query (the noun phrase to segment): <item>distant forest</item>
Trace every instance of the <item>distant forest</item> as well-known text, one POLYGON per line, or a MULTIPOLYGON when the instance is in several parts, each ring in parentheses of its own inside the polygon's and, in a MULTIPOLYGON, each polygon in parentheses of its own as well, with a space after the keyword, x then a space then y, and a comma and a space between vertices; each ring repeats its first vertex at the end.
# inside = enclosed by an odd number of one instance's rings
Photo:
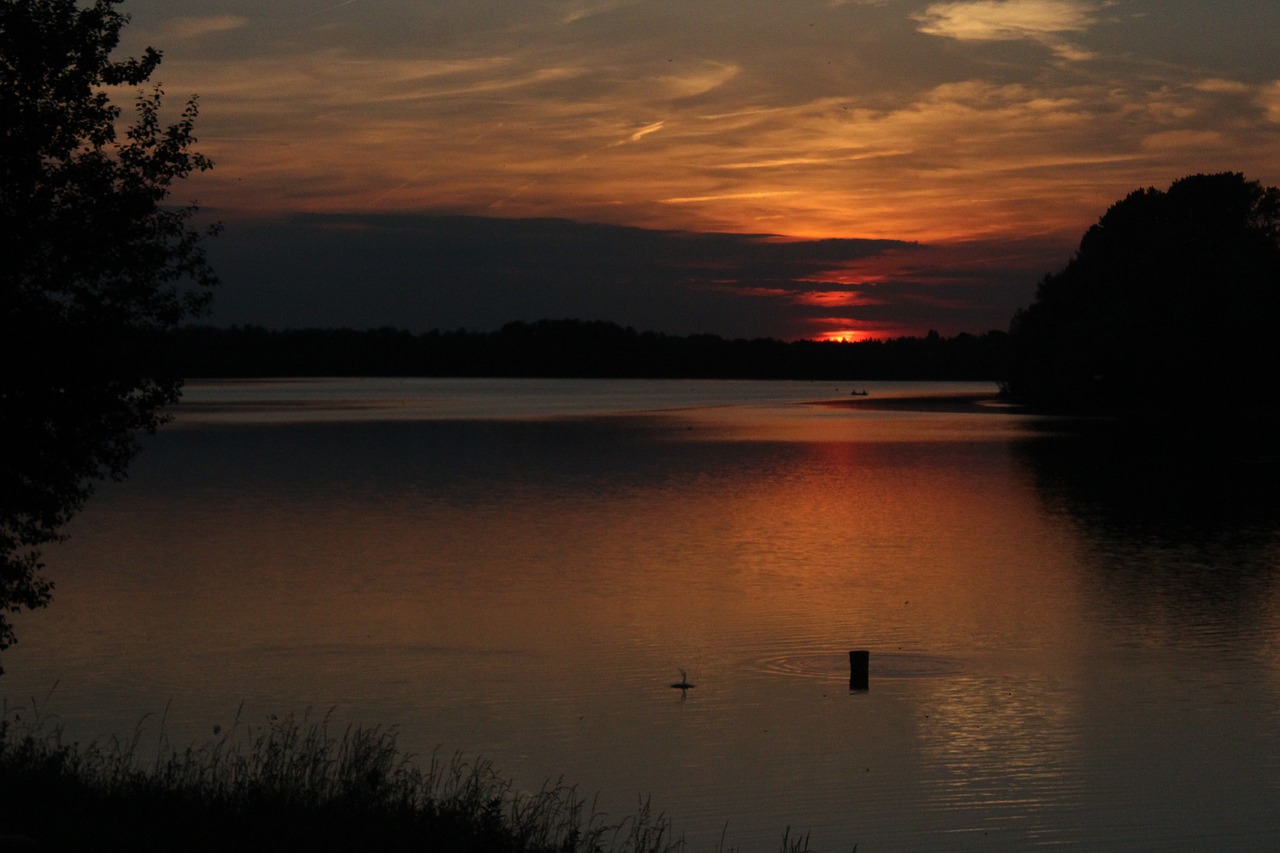
POLYGON ((331 329, 270 330, 255 326, 186 326, 171 333, 172 361, 181 376, 193 378, 236 378, 286 376, 408 376, 513 377, 971 380, 1002 380, 1007 373, 1008 335, 1000 330, 945 338, 932 331, 926 336, 856 342, 782 341, 774 339, 727 339, 707 334, 680 336, 638 331, 609 322, 572 320, 509 323, 496 332, 435 331, 419 334, 387 327, 373 330, 331 329))

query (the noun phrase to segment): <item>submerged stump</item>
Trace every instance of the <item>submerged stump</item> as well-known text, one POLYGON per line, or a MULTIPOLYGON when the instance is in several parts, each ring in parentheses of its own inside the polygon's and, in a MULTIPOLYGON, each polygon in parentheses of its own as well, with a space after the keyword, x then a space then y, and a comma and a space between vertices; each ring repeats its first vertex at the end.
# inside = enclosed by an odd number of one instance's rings
POLYGON ((850 690, 869 690, 869 650, 854 650, 849 652, 850 664, 850 690))

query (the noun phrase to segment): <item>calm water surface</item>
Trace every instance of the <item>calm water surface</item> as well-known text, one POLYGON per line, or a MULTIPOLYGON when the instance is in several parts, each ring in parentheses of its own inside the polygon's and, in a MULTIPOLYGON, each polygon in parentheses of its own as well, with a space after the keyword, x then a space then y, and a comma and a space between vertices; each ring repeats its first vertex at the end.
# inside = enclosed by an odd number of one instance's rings
POLYGON ((104 487, 46 560, 57 587, 52 607, 17 619, 20 644, 5 654, 0 690, 11 706, 35 696, 79 739, 130 733, 146 715, 165 711, 170 739, 205 739, 216 725, 309 709, 337 720, 396 725, 407 750, 486 755, 523 788, 562 778, 601 795, 599 808, 620 817, 647 795, 697 850, 713 849, 721 834, 746 850, 774 850, 786 826, 809 830, 815 848, 858 851, 1280 849, 1280 476, 1275 453, 1234 447, 1197 450, 1087 433, 964 398, 939 405, 936 393, 994 395, 990 386, 869 384, 865 401, 835 383, 363 380, 192 384, 173 424, 150 442, 126 483, 104 487), (847 651, 871 649, 871 689, 849 691, 847 651), (672 690, 683 669, 696 688, 672 690))

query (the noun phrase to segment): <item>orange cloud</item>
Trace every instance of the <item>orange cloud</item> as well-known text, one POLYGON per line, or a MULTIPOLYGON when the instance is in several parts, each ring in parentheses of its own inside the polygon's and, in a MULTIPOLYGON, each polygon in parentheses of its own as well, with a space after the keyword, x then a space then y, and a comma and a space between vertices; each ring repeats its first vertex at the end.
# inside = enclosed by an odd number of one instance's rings
POLYGON ((1063 39, 1063 33, 1077 33, 1089 29, 1096 21, 1097 4, 1083 0, 961 0, 957 2, 935 3, 913 17, 919 23, 921 32, 963 41, 998 41, 1033 40, 1047 45, 1061 58, 1078 61, 1093 58, 1095 54, 1063 39))
POLYGON ((883 304, 883 302, 875 299, 862 292, 843 290, 811 290, 796 295, 793 300, 798 304, 824 308, 862 306, 883 304))

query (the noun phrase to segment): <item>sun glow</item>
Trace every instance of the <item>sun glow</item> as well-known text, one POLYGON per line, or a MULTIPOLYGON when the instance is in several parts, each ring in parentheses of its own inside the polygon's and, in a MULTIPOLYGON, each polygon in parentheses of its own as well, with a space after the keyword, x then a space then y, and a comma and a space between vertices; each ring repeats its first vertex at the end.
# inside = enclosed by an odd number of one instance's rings
POLYGON ((814 339, 823 342, 855 343, 857 342, 876 339, 879 335, 870 331, 858 329, 841 329, 821 333, 814 339))
POLYGON ((880 339, 892 336, 884 330, 868 328, 864 325, 858 326, 853 325, 859 322, 850 318, 824 318, 814 325, 830 327, 810 335, 806 335, 804 339, 821 342, 844 343, 855 343, 869 340, 880 339))

